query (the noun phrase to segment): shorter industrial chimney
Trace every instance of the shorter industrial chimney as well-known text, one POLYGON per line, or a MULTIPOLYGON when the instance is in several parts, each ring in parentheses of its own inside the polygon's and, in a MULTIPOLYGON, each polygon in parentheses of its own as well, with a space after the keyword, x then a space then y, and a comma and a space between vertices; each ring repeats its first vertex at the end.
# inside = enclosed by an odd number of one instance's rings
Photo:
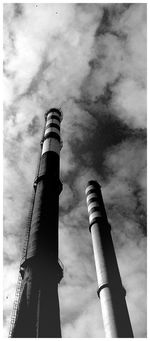
POLYGON ((133 334, 129 316, 125 298, 126 293, 124 288, 123 288, 118 267, 112 239, 110 232, 111 228, 108 222, 102 196, 101 189, 100 185, 95 181, 89 181, 86 190, 87 202, 89 218, 89 227, 91 234, 92 239, 95 262, 97 276, 98 286, 97 294, 100 299, 105 333, 105 336, 109 338, 134 338, 133 334))

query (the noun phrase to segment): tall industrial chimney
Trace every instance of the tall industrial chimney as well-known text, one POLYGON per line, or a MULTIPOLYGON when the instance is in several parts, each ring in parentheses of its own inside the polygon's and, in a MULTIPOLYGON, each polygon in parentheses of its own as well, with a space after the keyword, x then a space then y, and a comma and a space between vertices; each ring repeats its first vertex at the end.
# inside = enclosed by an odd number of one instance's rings
POLYGON ((20 267, 21 281, 19 297, 15 313, 15 318, 11 324, 11 328, 10 337, 30 338, 37 337, 47 337, 51 338, 56 337, 61 337, 60 318, 58 295, 58 284, 62 277, 62 269, 58 257, 58 223, 59 195, 62 189, 62 185, 59 178, 60 150, 61 146, 60 139, 60 123, 62 116, 61 111, 52 107, 45 115, 45 125, 44 134, 41 143, 41 153, 37 176, 34 183, 34 192, 30 214, 29 225, 27 229, 26 245, 20 267))
POLYGON ((104 326, 105 336, 109 338, 133 338, 133 334, 125 298, 125 290, 122 285, 118 267, 112 239, 110 231, 110 226, 108 222, 102 196, 101 191, 100 185, 95 181, 89 181, 86 190, 87 202, 89 217, 90 230, 92 239, 95 262, 97 276, 98 286, 98 290, 97 292, 101 302, 101 307, 104 326))

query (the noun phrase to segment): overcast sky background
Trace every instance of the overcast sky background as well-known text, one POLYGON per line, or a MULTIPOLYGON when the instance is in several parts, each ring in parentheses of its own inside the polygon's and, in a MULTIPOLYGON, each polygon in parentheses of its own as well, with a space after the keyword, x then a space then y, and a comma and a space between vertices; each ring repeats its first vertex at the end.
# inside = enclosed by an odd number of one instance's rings
POLYGON ((88 217, 84 191, 88 180, 95 179, 100 182, 109 220, 123 284, 127 292, 126 298, 134 334, 135 337, 146 337, 146 4, 35 4, 4 4, 4 83, 5 87, 4 110, 4 336, 8 336, 10 320, 23 242, 25 221, 29 208, 32 188, 40 147, 40 140, 44 124, 44 112, 54 106, 61 107, 63 113, 62 130, 63 148, 61 152, 61 178, 63 182, 63 191, 60 196, 60 217, 59 221, 60 241, 60 258, 64 265, 64 277, 59 288, 62 332, 62 336, 78 338, 87 337, 104 337, 100 306, 96 293, 97 285, 91 239, 88 227, 88 217))

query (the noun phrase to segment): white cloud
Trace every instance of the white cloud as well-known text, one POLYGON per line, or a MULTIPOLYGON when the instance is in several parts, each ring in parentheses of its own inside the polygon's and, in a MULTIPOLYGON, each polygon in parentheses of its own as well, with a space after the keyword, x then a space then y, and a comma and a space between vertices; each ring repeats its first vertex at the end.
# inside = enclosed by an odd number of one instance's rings
POLYGON ((146 128, 146 113, 147 111, 146 106, 147 102, 146 97, 146 93, 145 88, 141 87, 140 84, 137 83, 133 80, 129 78, 129 79, 126 78, 121 81, 112 88, 113 90, 113 95, 112 106, 115 110, 116 114, 128 124, 132 127, 141 128, 146 128))

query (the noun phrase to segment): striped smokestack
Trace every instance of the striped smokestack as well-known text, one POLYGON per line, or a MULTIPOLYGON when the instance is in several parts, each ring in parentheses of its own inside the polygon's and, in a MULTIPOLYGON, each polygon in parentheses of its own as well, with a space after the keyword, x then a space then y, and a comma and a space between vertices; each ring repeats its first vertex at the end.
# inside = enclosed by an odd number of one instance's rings
POLYGON ((110 230, 110 226, 108 222, 102 196, 101 189, 100 185, 95 181, 89 181, 87 185, 86 192, 87 203, 89 218, 89 224, 93 246, 94 255, 97 277, 98 284, 98 288, 97 292, 100 299, 103 320, 105 333, 105 336, 109 338, 126 338, 130 337, 133 338, 133 334, 125 298, 125 289, 123 288, 118 267, 112 239, 110 230))
POLYGON ((38 337, 61 337, 60 318, 58 295, 58 284, 62 277, 62 269, 58 257, 58 226, 59 204, 59 195, 62 189, 62 185, 59 178, 60 158, 61 141, 60 140, 60 124, 62 117, 61 111, 53 107, 45 115, 45 127, 43 137, 41 143, 41 151, 40 160, 38 168, 38 173, 34 182, 35 195, 33 197, 30 222, 27 230, 28 230, 26 246, 21 263, 20 269, 22 280, 16 312, 16 316, 11 333, 11 337, 29 338, 38 337))

